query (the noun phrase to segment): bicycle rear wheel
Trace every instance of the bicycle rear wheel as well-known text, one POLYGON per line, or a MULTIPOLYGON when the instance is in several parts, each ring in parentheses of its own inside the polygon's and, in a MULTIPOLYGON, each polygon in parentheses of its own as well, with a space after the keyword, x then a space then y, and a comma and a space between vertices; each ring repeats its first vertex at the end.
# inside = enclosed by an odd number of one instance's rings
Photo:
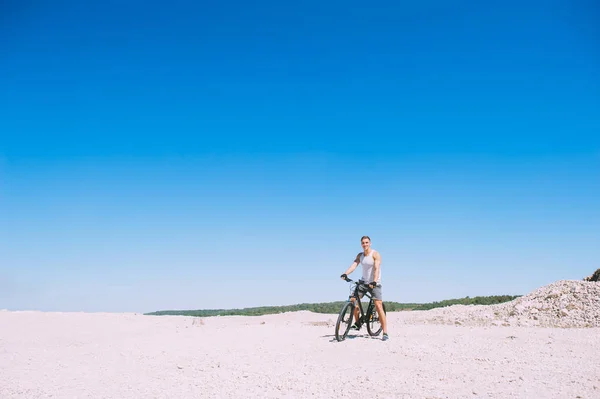
POLYGON ((346 338, 351 326, 353 318, 354 312, 354 306, 352 302, 347 302, 342 308, 339 315, 335 328, 335 336, 337 341, 341 342, 346 338))
MULTIPOLYGON (((366 322, 367 330, 370 336, 376 336, 380 334, 382 330, 382 326, 379 317, 379 315, 375 307, 374 303, 371 303, 367 310, 366 317, 366 322)), ((384 303, 382 303, 384 314, 387 314, 384 303)))

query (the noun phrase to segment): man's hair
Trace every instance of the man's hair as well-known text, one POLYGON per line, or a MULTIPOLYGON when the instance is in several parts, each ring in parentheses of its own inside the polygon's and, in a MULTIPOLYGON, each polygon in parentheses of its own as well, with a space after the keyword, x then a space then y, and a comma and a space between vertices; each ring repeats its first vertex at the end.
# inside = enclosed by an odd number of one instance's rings
POLYGON ((371 240, 370 237, 365 235, 365 237, 364 235, 361 239, 361 243, 364 239, 368 239, 370 243, 371 240))

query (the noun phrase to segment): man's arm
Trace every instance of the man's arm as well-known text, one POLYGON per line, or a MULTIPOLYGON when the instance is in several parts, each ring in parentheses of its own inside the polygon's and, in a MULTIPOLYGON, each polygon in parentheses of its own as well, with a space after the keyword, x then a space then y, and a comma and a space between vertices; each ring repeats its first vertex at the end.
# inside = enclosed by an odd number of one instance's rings
POLYGON ((354 261, 350 267, 343 273, 346 275, 348 275, 352 273, 357 267, 360 262, 360 252, 356 257, 354 261))
POLYGON ((376 251, 375 250, 373 254, 374 264, 374 275, 373 273, 374 282, 378 281, 380 277, 380 270, 381 258, 380 254, 376 251))

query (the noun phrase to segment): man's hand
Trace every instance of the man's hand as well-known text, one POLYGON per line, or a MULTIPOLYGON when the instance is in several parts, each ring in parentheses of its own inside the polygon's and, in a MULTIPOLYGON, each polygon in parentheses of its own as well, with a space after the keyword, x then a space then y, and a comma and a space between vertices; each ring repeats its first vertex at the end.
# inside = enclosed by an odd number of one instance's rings
POLYGON ((348 275, 344 273, 345 274, 343 274, 339 277, 344 280, 345 280, 349 277, 346 276, 348 275))
POLYGON ((374 280, 373 282, 370 282, 369 285, 370 288, 373 289, 377 286, 377 284, 374 280))

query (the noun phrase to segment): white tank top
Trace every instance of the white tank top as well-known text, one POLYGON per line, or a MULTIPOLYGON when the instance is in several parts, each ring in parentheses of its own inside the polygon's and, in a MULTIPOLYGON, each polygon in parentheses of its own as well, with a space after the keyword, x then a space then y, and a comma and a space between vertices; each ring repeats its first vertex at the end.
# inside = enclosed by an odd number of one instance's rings
MULTIPOLYGON (((362 267, 362 280, 368 283, 373 281, 374 273, 374 260, 373 255, 374 251, 372 248, 369 255, 365 256, 363 251, 360 256, 360 263, 362 267)), ((381 268, 378 281, 377 279, 377 284, 381 284, 381 268)))

